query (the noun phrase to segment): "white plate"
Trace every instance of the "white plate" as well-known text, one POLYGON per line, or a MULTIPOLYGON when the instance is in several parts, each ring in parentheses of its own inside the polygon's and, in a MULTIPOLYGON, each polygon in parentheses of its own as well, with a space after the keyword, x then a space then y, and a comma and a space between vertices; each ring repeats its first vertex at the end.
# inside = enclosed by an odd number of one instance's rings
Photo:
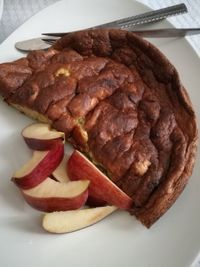
MULTIPOLYGON (((41 226, 41 213, 30 208, 23 200, 15 186, 10 181, 11 173, 22 164, 30 153, 20 135, 21 129, 32 121, 1 102, 0 107, 0 119, 1 123, 0 138, 0 253, 0 266, 5 267, 19 266, 56 267, 69 266, 122 267, 120 266, 130 267, 134 266, 139 267, 187 267, 192 263, 200 248, 200 214, 199 210, 200 196, 200 181, 198 173, 199 163, 199 157, 191 180, 184 192, 172 208, 149 230, 145 229, 135 218, 130 216, 125 212, 117 212, 94 226, 74 233, 63 235, 55 235, 44 232, 41 226)), ((0 47, 0 62, 17 59, 21 54, 13 48, 16 41, 37 36, 42 32, 53 31, 64 31, 90 26, 133 14, 144 12, 147 8, 142 5, 130 0, 83 0, 63 0, 42 11, 33 17, 12 34, 0 47)), ((177 68, 180 73, 181 78, 189 93, 199 118, 200 80, 200 61, 188 43, 183 39, 166 39, 164 40, 156 40, 156 43, 177 68)), ((166 21, 162 26, 168 25, 166 21)))

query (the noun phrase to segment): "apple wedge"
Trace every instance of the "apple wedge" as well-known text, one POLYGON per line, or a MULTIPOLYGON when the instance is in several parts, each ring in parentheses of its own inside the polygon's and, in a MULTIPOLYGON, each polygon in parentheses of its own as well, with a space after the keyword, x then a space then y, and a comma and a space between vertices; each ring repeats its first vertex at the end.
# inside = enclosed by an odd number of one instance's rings
POLYGON ((65 183, 70 181, 69 177, 68 177, 66 169, 66 165, 68 158, 67 154, 66 156, 65 154, 61 162, 58 166, 53 172, 52 174, 53 178, 60 182, 64 182, 65 183))
POLYGON ((65 183, 61 183, 51 179, 52 178, 47 178, 41 183, 37 186, 31 189, 27 190, 21 190, 23 196, 27 203, 29 203, 33 207, 39 210, 47 212, 58 211, 63 211, 77 209, 83 206, 87 200, 88 194, 88 187, 90 182, 88 180, 76 181, 65 183))
POLYGON ((95 166, 81 153, 79 151, 75 150, 69 159, 67 165, 67 170, 70 180, 78 180, 85 179, 90 180, 89 192, 89 196, 99 200, 106 201, 110 205, 116 206, 121 209, 128 209, 133 205, 133 200, 118 187, 95 166))
POLYGON ((59 141, 63 141, 64 143, 65 138, 65 134, 62 132, 57 131, 51 128, 49 124, 41 123, 36 123, 30 125, 26 127, 22 130, 22 135, 28 147, 34 150, 41 150, 39 151, 49 150, 59 141))
POLYGON ((67 233, 82 229, 83 228, 90 226, 98 222, 113 212, 118 208, 114 206, 104 206, 106 207, 91 208, 79 210, 70 211, 62 212, 55 212, 47 214, 44 215, 42 224, 44 229, 49 232, 54 233, 67 233))
POLYGON ((63 143, 59 141, 54 146, 51 150, 47 151, 34 151, 32 157, 29 161, 13 174, 12 181, 19 187, 23 189, 28 189, 32 188, 36 186, 49 176, 57 167, 60 163, 63 157, 64 151, 64 147, 63 143))

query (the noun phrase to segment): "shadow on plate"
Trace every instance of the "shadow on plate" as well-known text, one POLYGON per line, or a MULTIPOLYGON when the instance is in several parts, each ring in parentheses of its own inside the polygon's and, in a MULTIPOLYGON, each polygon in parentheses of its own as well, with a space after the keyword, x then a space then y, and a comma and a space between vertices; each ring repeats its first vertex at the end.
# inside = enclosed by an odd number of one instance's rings
POLYGON ((42 225, 42 215, 39 211, 38 213, 32 214, 25 214, 25 216, 19 216, 11 217, 3 219, 3 225, 4 223, 6 224, 5 227, 9 229, 11 231, 24 232, 30 233, 37 234, 41 235, 47 233, 43 230, 42 225))
POLYGON ((11 179, 13 172, 19 168, 23 164, 31 157, 31 153, 24 143, 22 138, 19 133, 11 133, 5 138, 1 140, 0 145, 1 149, 0 156, 0 160, 1 164, 0 173, 1 180, 0 193, 1 201, 3 201, 2 206, 5 202, 5 205, 13 207, 13 209, 24 210, 24 201, 17 187, 12 183, 11 179))

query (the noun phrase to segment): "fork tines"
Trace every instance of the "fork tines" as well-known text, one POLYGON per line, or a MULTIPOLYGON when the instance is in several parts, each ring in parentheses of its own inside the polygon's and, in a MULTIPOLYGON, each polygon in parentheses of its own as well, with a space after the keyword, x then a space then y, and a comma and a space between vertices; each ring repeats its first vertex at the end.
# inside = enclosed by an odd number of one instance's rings
POLYGON ((53 38, 55 39, 51 38, 53 39, 48 38, 44 38, 41 40, 50 45, 56 44, 54 43, 59 39, 57 38, 58 39, 53 38))
POLYGON ((64 32, 60 32, 62 33, 42 33, 42 35, 56 37, 61 37, 69 33, 64 32))

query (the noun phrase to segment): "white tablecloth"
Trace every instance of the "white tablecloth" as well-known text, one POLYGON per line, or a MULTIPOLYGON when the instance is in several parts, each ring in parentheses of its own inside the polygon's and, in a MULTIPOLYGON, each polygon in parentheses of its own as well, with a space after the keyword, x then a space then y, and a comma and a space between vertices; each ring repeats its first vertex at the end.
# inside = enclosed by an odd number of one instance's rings
MULTIPOLYGON (((4 5, 3 14, 2 18, 0 22, 0 43, 16 29, 20 25, 30 17, 37 12, 47 6, 59 0, 4 0, 4 5)), ((147 5, 154 9, 156 9, 184 2, 188 6, 189 13, 187 14, 175 17, 169 19, 169 21, 177 27, 200 27, 200 0, 163 0, 165 1, 157 0, 138 0, 138 1, 147 5)), ((189 41, 199 56, 200 56, 200 35, 197 36, 187 37, 189 41)), ((195 263, 193 267, 200 267, 200 260, 195 263)))

